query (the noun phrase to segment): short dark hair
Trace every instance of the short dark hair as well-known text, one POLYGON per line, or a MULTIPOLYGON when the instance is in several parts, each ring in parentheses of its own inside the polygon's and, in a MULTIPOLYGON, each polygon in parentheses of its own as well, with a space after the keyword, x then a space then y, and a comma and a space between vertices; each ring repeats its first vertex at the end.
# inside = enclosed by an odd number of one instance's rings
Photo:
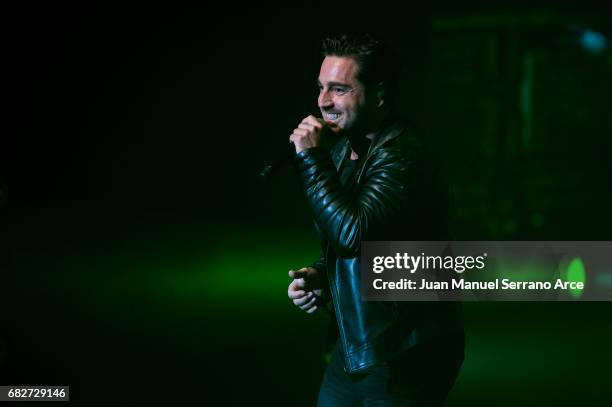
POLYGON ((351 57, 357 61, 358 65, 357 79, 366 84, 382 82, 398 82, 399 80, 401 69, 399 56, 389 45, 380 40, 373 38, 370 34, 365 34, 361 36, 350 36, 346 34, 342 34, 337 36, 325 38, 322 44, 323 52, 323 56, 351 57))

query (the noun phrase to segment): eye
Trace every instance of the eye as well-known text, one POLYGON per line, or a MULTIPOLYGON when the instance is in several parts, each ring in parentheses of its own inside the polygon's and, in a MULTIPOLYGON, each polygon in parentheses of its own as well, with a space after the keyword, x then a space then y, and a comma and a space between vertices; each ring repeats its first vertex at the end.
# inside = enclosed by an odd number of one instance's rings
POLYGON ((332 87, 332 89, 331 90, 335 93, 333 94, 340 95, 345 95, 349 90, 349 89, 341 87, 332 87))

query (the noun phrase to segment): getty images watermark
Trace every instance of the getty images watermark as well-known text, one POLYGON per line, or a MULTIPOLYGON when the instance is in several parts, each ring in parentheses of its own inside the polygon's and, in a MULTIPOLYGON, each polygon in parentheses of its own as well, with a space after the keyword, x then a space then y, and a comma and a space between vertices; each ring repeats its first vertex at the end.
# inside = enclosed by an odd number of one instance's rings
POLYGON ((474 301, 612 301, 612 241, 550 241, 546 242, 452 241, 371 241, 362 243, 361 261, 362 299, 370 301, 455 301, 459 300, 474 301))

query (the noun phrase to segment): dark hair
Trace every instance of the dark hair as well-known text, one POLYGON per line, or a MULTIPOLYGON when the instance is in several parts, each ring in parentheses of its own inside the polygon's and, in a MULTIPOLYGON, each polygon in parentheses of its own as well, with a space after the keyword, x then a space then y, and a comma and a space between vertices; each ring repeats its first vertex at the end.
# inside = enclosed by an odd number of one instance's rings
POLYGON ((333 37, 325 38, 322 44, 323 54, 325 56, 349 57, 356 60, 359 68, 357 74, 357 79, 366 84, 382 82, 398 82, 401 69, 399 55, 387 44, 374 38, 368 34, 359 37, 343 34, 333 37))

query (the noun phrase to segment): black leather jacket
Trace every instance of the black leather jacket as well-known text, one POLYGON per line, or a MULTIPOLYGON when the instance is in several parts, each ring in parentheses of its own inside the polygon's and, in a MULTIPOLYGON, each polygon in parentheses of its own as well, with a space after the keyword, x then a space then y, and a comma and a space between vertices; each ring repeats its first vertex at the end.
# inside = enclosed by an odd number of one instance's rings
POLYGON ((442 240, 448 238, 446 231, 449 209, 448 190, 417 140, 406 127, 396 124, 379 132, 372 140, 367 154, 359 159, 352 175, 343 185, 337 172, 342 162, 348 159, 350 152, 348 141, 338 143, 331 151, 318 147, 305 150, 296 155, 297 167, 303 181, 306 198, 312 210, 317 228, 322 241, 323 256, 313 265, 321 273, 327 275, 328 288, 332 298, 344 355, 345 371, 349 373, 361 372, 374 365, 385 362, 401 351, 430 338, 437 337, 449 332, 462 333, 462 328, 459 305, 452 303, 386 302, 362 301, 360 291, 360 246, 362 240, 442 240))

